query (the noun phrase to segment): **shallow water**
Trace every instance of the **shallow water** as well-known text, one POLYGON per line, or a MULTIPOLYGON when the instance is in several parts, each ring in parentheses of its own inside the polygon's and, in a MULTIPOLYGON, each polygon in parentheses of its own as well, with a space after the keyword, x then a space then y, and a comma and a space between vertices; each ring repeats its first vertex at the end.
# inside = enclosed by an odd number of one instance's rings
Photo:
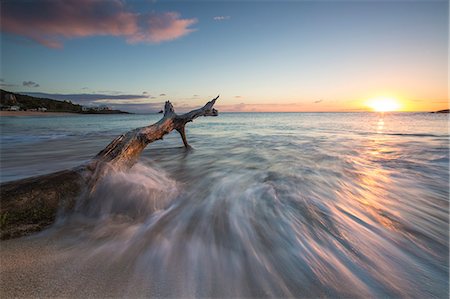
MULTIPOLYGON (((127 173, 111 171, 99 184, 94 195, 88 202, 80 198, 78 214, 60 216, 59 225, 50 232, 62 239, 57 248, 81 264, 101 260, 128 269, 126 287, 117 296, 224 297, 401 297, 448 297, 449 259, 449 136, 447 115, 420 113, 379 114, 373 113, 224 113, 216 118, 202 118, 188 125, 188 139, 195 150, 186 152, 178 135, 174 133, 148 147, 139 163, 127 173)), ((120 133, 158 120, 159 115, 112 115, 106 116, 32 117, 1 117, 1 181, 7 181, 75 166, 86 161, 120 133)))

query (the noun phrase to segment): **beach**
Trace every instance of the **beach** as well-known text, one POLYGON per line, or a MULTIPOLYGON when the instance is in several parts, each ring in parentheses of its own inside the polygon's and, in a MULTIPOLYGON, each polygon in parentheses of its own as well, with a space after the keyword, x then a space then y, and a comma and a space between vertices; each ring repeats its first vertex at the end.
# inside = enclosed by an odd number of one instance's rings
POLYGON ((448 74, 449 1, 195 1, 70 0, 10 1, 2 1, 0 12, 2 32, 0 98, 0 298, 424 298, 449 299, 450 289, 450 144, 448 74))
POLYGON ((0 266, 0 293, 2 297, 7 298, 17 297, 28 298, 44 297, 49 298, 78 298, 95 297, 99 298, 114 297, 126 290, 128 277, 132 274, 126 264, 120 263, 112 265, 110 261, 99 259, 94 259, 87 257, 74 259, 70 249, 61 250, 61 238, 57 241, 53 238, 44 236, 36 238, 2 241, 0 248, 1 261, 0 266))
MULTIPOLYGON (((78 212, 59 214, 56 227, 39 235, 1 242, 1 290, 3 296, 45 297, 49 296, 74 297, 212 297, 354 297, 361 296, 384 297, 445 297, 448 292, 448 148, 449 136, 447 115, 422 113, 224 113, 216 118, 198 119, 187 127, 187 138, 194 149, 186 152, 178 134, 170 134, 163 140, 151 144, 134 167, 126 171, 112 171, 99 182, 89 202, 80 201, 78 212)), ((85 163, 117 136, 125 132, 157 121, 161 115, 143 115, 82 116, 39 118, 2 117, 2 172, 0 178, 4 182, 70 168, 85 163)))

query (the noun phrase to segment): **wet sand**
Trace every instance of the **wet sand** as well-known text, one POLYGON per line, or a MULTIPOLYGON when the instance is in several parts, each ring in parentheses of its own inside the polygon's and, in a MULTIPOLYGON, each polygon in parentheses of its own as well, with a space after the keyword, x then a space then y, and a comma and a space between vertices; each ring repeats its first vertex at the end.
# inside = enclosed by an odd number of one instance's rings
MULTIPOLYGON (((360 113, 338 114, 235 114, 231 113, 190 126, 189 138, 196 150, 185 152, 176 133, 143 152, 143 159, 129 171, 109 174, 99 183, 90 201, 80 206, 80 213, 67 220, 58 235, 0 242, 0 298, 97 297, 131 298, 154 297, 185 298, 189 297, 258 298, 266 297, 341 298, 448 298, 448 192, 449 188, 448 118, 444 115, 427 113, 378 115, 360 113)), ((125 115, 112 122, 109 117, 60 117, 57 122, 50 118, 5 118, 6 133, 2 132, 2 170, 10 177, 48 171, 50 166, 61 169, 81 164, 122 132, 157 120, 158 115, 125 115), (34 134, 43 137, 34 142, 34 134), (61 135, 47 135, 50 130, 61 135)))
POLYGON ((75 253, 75 247, 71 246, 70 241, 62 242, 50 237, 29 237, 0 242, 0 298, 7 298, 93 298, 119 297, 126 296, 136 297, 140 295, 127 288, 128 280, 132 275, 130 268, 122 262, 107 260, 99 255, 88 257, 81 257, 75 253))
POLYGON ((48 112, 28 111, 0 111, 0 116, 56 116, 75 115, 82 115, 78 113, 62 112, 48 112))

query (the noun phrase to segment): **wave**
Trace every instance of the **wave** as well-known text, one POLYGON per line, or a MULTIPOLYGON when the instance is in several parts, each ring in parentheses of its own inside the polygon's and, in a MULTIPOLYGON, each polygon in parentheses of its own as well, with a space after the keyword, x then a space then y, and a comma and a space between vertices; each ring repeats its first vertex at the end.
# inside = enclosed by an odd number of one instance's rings
POLYGON ((53 133, 55 134, 37 135, 2 135, 0 138, 0 142, 4 145, 12 144, 27 143, 32 143, 52 140, 66 138, 71 136, 75 136, 73 134, 65 133, 53 133))
POLYGON ((384 133, 385 135, 394 136, 403 136, 420 137, 442 137, 449 138, 450 136, 450 135, 446 135, 430 134, 412 133, 384 133))
MULTIPOLYGON (((75 214, 65 215, 64 222, 59 228, 72 243, 70 250, 79 263, 89 264, 105 258, 119 268, 127 265, 130 276, 121 296, 196 297, 359 297, 411 296, 419 294, 439 297, 446 290, 438 287, 445 284, 446 270, 444 253, 448 247, 440 229, 446 220, 431 217, 436 226, 428 228, 422 217, 429 212, 428 208, 411 210, 410 206, 388 193, 385 185, 390 179, 387 171, 361 171, 362 164, 353 170, 352 179, 344 177, 334 181, 324 181, 323 169, 309 169, 308 165, 302 165, 303 172, 277 170, 241 169, 232 173, 218 171, 210 166, 198 171, 203 175, 183 183, 175 180, 167 173, 148 161, 139 163, 129 171, 110 170, 101 180, 92 194, 81 199, 75 214), (414 283, 418 278, 425 279, 433 272, 436 280, 428 281, 430 289, 414 283), (418 228, 399 212, 407 214, 413 213, 422 226, 418 228), (427 257, 419 248, 428 244, 434 246, 427 257)), ((409 199, 412 189, 402 191, 409 199)), ((435 202, 438 207, 442 208, 442 202, 435 202)))
MULTIPOLYGON (((190 141, 197 150, 186 152, 176 134, 144 151, 144 159, 128 171, 110 169, 98 183, 94 192, 80 198, 75 213, 61 214, 59 224, 48 233, 66 262, 58 264, 66 282, 77 288, 87 285, 95 290, 101 284, 114 297, 322 297, 397 297, 446 298, 448 294, 448 217, 449 201, 447 121, 442 118, 417 124, 417 117, 402 116, 390 125, 387 117, 379 134, 375 134, 378 119, 359 115, 323 115, 268 114, 257 118, 240 118, 239 131, 233 124, 235 120, 224 117, 217 124, 192 126, 190 141), (90 282, 89 273, 97 274, 96 278, 90 282)), ((101 139, 95 130, 91 138, 81 147, 78 141, 63 143, 67 151, 60 157, 79 155, 84 159, 90 156, 79 153, 89 145, 89 154, 102 147, 111 139, 101 139)), ((37 156, 36 152, 15 158, 24 164, 28 173, 37 156)), ((56 159, 52 153, 39 160, 47 164, 56 159)), ((95 291, 84 287, 85 297, 95 291)))

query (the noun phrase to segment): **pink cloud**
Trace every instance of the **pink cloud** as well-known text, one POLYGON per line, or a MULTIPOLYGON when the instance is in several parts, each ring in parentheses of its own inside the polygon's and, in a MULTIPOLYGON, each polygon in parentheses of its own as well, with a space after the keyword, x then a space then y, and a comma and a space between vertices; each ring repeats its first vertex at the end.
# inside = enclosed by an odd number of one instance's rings
POLYGON ((2 21, 1 31, 26 37, 48 47, 55 48, 61 48, 65 39, 93 36, 115 36, 125 38, 127 42, 134 43, 144 42, 149 43, 158 43, 173 40, 188 34, 195 30, 189 27, 196 23, 197 19, 182 19, 177 12, 153 13, 138 13, 130 11, 122 1, 116 0, 43 0, 39 1, 9 1, 2 3, 1 17, 2 21))
POLYGON ((195 19, 180 19, 178 13, 172 12, 167 12, 162 14, 153 14, 155 13, 140 16, 146 26, 143 28, 139 28, 138 32, 129 36, 127 40, 132 43, 145 42, 156 43, 173 40, 190 33, 196 30, 189 28, 189 27, 198 21, 195 19))

